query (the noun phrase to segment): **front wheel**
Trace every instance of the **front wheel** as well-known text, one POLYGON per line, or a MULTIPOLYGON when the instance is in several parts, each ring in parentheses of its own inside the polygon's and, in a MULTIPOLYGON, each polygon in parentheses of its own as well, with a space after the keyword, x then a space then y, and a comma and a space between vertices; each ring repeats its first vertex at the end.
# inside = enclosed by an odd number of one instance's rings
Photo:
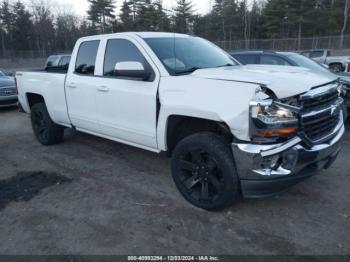
POLYGON ((47 146, 56 144, 60 143, 63 139, 64 133, 64 128, 54 123, 51 119, 46 107, 45 103, 36 103, 31 109, 31 120, 34 133, 36 137, 40 143, 47 146))
POLYGON ((183 197, 188 201, 195 206, 210 211, 223 209, 233 204, 239 197, 239 181, 230 147, 221 137, 213 133, 199 133, 190 136, 181 141, 176 147, 173 153, 172 160, 172 175, 176 185, 183 197))

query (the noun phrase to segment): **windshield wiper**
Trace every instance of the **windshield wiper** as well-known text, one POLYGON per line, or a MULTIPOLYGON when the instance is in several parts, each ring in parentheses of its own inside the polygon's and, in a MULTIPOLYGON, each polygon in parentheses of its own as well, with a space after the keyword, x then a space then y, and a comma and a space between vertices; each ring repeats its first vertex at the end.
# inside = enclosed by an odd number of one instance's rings
POLYGON ((175 74, 178 75, 185 74, 189 74, 195 72, 197 70, 202 69, 204 68, 198 67, 193 67, 191 68, 186 70, 180 71, 176 71, 175 74))

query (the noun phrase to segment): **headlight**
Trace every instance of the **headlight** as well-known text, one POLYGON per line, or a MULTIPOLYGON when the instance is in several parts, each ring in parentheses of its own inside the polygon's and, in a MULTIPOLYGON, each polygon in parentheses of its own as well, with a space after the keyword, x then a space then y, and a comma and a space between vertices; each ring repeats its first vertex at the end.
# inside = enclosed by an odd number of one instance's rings
POLYGON ((274 142, 288 139, 289 138, 295 136, 298 130, 298 119, 296 113, 291 110, 276 103, 271 100, 263 100, 261 101, 253 101, 250 103, 251 119, 251 136, 252 140, 259 142, 274 142))
POLYGON ((342 97, 346 96, 347 92, 349 92, 349 84, 345 82, 340 82, 339 86, 338 87, 338 91, 340 96, 342 97))

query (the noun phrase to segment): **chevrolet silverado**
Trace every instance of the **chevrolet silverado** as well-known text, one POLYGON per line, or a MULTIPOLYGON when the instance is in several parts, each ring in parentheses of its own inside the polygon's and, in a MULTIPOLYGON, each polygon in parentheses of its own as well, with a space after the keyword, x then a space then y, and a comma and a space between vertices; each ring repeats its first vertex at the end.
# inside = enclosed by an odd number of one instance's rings
POLYGON ((19 99, 24 111, 30 114, 34 134, 40 143, 47 146, 59 143, 63 140, 64 128, 69 128, 158 153, 165 152, 172 158, 171 165, 173 179, 182 196, 195 206, 208 210, 218 210, 231 205, 242 196, 250 198, 271 196, 313 175, 317 170, 329 168, 341 150, 341 141, 345 131, 342 107, 343 100, 340 96, 340 85, 336 78, 328 75, 322 76, 304 68, 258 65, 242 66, 225 52, 213 44, 201 38, 173 33, 125 33, 85 37, 77 41, 67 72, 38 71, 30 72, 17 72, 19 99))

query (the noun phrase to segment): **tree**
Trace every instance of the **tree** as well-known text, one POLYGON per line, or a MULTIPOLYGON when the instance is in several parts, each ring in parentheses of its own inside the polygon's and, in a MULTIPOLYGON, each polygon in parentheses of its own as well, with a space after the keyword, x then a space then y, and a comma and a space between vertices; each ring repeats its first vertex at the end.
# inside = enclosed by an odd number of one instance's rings
POLYGON ((26 10, 24 4, 19 1, 18 0, 13 7, 13 22, 12 26, 13 36, 13 48, 17 50, 30 50, 32 47, 32 40, 34 40, 34 37, 32 33, 33 31, 33 24, 31 20, 32 15, 31 15, 29 11, 26 10))
POLYGON ((347 27, 349 15, 350 1, 348 0, 345 1, 344 12, 344 19, 343 26, 341 32, 340 48, 343 48, 344 40, 344 35, 347 27))
POLYGON ((44 54, 48 51, 54 49, 55 45, 54 41, 55 39, 54 17, 51 11, 50 7, 47 3, 42 0, 32 1, 32 14, 34 18, 34 32, 36 41, 36 49, 44 54))
POLYGON ((187 33, 191 31, 191 25, 193 24, 194 18, 194 14, 193 5, 191 1, 189 0, 177 0, 176 5, 174 9, 175 14, 174 17, 174 23, 175 21, 174 27, 175 31, 179 33, 187 33))
POLYGON ((122 4, 120 16, 119 15, 122 25, 122 30, 125 31, 130 31, 135 30, 133 13, 130 5, 131 4, 130 1, 124 0, 123 4, 122 4))
POLYGON ((56 18, 56 29, 55 31, 56 39, 55 43, 56 49, 61 50, 63 51, 72 49, 77 39, 81 36, 79 30, 78 20, 76 16, 72 14, 66 13, 61 13, 63 14, 58 14, 56 18))
POLYGON ((107 23, 107 19, 115 19, 114 11, 116 7, 115 2, 115 0, 89 0, 87 1, 91 4, 90 5, 88 12, 88 19, 93 22, 93 26, 99 26, 102 33, 106 33, 107 23))
POLYGON ((162 0, 156 0, 153 2, 154 10, 154 21, 155 31, 169 31, 170 29, 170 22, 169 18, 165 12, 163 7, 163 3, 162 0))
POLYGON ((2 48, 3 50, 11 45, 13 32, 12 33, 13 15, 11 11, 11 5, 10 5, 8 0, 5 0, 1 2, 0 11, 1 30, 2 36, 1 34, 2 42, 2 48))

